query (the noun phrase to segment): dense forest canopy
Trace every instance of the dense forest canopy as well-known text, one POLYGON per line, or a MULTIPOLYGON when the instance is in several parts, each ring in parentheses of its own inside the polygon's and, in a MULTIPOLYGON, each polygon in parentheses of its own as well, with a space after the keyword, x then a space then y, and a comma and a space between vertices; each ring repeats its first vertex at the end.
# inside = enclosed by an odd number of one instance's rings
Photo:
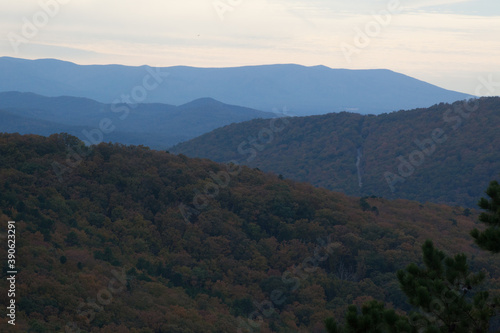
MULTIPOLYGON (((15 331, 52 332, 234 332, 239 329, 243 332, 324 332, 324 319, 331 316, 341 321, 350 304, 360 305, 371 299, 380 300, 402 313, 411 309, 398 285, 396 272, 412 262, 421 263, 420 247, 427 238, 448 253, 468 253, 472 271, 485 271, 491 284, 485 287, 498 286, 500 267, 492 255, 478 249, 468 232, 475 227, 484 230, 477 222, 478 211, 456 206, 369 197, 357 198, 296 182, 233 163, 228 165, 151 150, 145 147, 108 144, 86 147, 77 138, 64 134, 43 137, 34 135, 0 134, 0 220, 16 220, 18 267, 18 317, 15 331)), ((1 327, 8 327, 5 317, 0 319, 1 327)), ((4 266, 1 287, 6 287, 4 266)), ((7 256, 3 246, 1 256, 7 256)))
POLYGON ((446 104, 442 103, 429 108, 401 111, 375 116, 341 112, 321 116, 286 118, 286 123, 273 126, 272 120, 258 120, 226 126, 169 149, 172 152, 224 162, 235 160, 243 164, 279 174, 285 177, 355 196, 377 196, 417 200, 424 203, 428 201, 475 208, 490 180, 494 179, 500 171, 500 97, 491 97, 446 104))

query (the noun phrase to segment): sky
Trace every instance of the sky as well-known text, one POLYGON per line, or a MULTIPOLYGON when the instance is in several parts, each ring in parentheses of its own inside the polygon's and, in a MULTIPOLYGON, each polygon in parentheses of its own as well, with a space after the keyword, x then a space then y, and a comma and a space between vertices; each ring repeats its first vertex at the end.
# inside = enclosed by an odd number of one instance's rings
POLYGON ((24 0, 20 1, 3 1, 0 7, 0 55, 28 59, 55 58, 81 64, 100 64, 147 65, 159 67, 182 65, 201 67, 227 67, 251 65, 295 63, 307 66, 324 65, 332 68, 365 69, 383 68, 402 73, 447 89, 478 95, 500 95, 500 2, 495 0, 237 0, 24 0), (476 90, 482 79, 491 82, 489 90, 476 90))

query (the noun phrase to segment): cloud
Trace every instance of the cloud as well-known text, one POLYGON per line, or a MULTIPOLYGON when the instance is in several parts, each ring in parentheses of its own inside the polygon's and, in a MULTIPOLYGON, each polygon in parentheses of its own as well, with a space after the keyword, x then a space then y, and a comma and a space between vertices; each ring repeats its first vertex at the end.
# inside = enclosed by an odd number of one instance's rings
POLYGON ((402 2, 402 4, 403 8, 416 9, 432 7, 461 3, 471 2, 475 2, 475 0, 414 0, 410 2, 402 2))

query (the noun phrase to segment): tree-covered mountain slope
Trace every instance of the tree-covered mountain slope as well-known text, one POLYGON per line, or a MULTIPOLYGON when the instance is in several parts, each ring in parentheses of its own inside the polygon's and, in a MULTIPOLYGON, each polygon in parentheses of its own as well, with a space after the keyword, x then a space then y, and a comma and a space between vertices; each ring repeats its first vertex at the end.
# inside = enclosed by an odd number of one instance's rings
POLYGON ((474 207, 491 179, 495 178, 500 172, 500 98, 494 97, 436 105, 430 108, 396 112, 375 116, 344 113, 276 120, 256 120, 224 127, 169 149, 172 152, 224 162, 232 160, 266 171, 270 171, 298 181, 305 181, 317 186, 358 196, 381 196, 387 198, 401 198, 474 207))
MULTIPOLYGON (((498 261, 475 246, 468 232, 476 225, 477 213, 463 208, 399 200, 391 201, 379 198, 354 198, 234 164, 226 165, 141 147, 106 144, 85 148, 77 138, 63 134, 44 137, 31 135, 0 134, 0 214, 2 243, 6 245, 7 221, 15 221, 16 259, 16 327, 7 325, 8 317, 0 317, 0 325, 8 331, 53 332, 233 332, 289 332, 294 331, 323 332, 323 319, 332 316, 340 320, 349 304, 360 304, 371 297, 391 304, 399 311, 409 309, 394 272, 412 262, 419 262, 421 243, 431 238, 437 246, 452 253, 465 252, 470 255, 472 270, 487 269, 495 282, 500 273, 498 261)), ((0 288, 7 291, 7 266, 4 260, 0 288)), ((0 256, 7 259, 7 247, 2 245, 0 256)))

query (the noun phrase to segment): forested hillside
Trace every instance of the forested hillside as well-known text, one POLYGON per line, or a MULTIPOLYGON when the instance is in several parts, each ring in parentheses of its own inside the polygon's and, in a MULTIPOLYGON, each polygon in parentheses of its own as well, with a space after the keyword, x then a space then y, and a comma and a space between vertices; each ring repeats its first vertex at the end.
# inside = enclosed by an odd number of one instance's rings
MULTIPOLYGON (((261 332, 324 332, 323 319, 332 316, 341 321, 348 305, 359 304, 373 297, 403 311, 409 310, 394 273, 410 263, 421 261, 420 247, 427 238, 433 240, 438 247, 451 253, 467 252, 474 272, 485 268, 491 277, 490 282, 497 285, 500 268, 497 260, 474 245, 469 233, 477 224, 477 211, 442 205, 376 198, 354 198, 237 165, 224 165, 201 159, 192 159, 142 147, 104 144, 88 148, 74 137, 63 134, 46 137, 0 134, 0 218, 4 227, 9 220, 16 221, 18 311, 15 332, 173 332, 261 332)), ((7 266, 3 267, 1 287, 5 291, 7 266)), ((8 317, 2 317, 0 323, 6 328, 8 317)), ((4 245, 0 256, 7 258, 4 245)))
POLYGON ((451 105, 442 103, 429 108, 395 112, 376 116, 365 116, 346 112, 328 115, 285 119, 280 121, 258 120, 227 126, 171 148, 170 152, 181 153, 194 157, 202 157, 221 162, 233 160, 266 171, 270 171, 298 181, 305 181, 317 186, 358 196, 381 196, 387 198, 400 198, 474 207, 491 179, 495 178, 500 172, 500 97, 457 102, 451 105))

